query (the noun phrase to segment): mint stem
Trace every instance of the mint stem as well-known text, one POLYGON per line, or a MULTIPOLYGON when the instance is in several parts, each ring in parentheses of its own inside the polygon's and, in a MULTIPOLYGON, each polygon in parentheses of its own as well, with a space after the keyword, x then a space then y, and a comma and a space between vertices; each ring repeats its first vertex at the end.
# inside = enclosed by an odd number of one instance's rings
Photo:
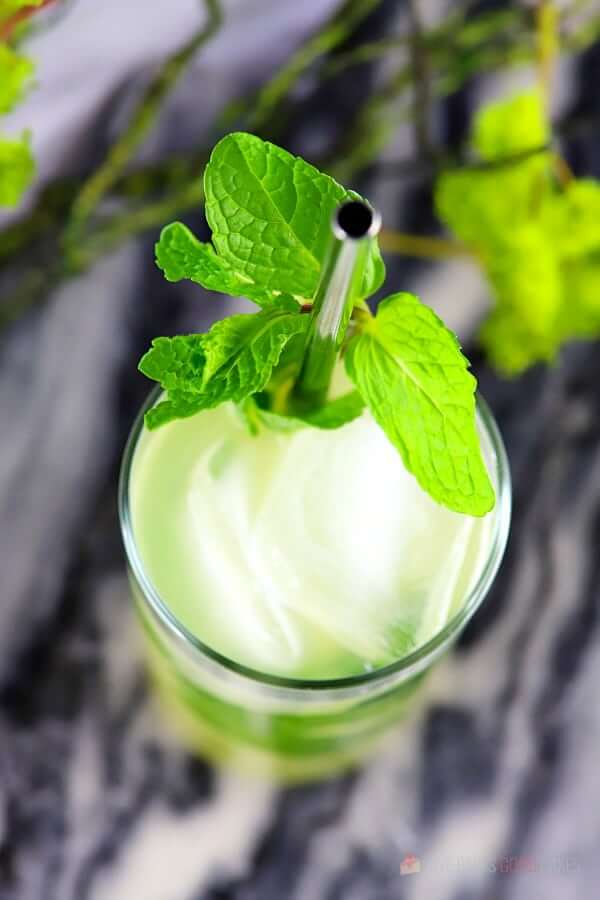
POLYGON ((314 302, 301 371, 291 395, 291 407, 300 413, 317 409, 325 403, 338 353, 343 341, 354 304, 360 299, 360 293, 371 242, 380 229, 380 217, 364 202, 351 200, 340 205, 333 216, 331 240, 314 302))

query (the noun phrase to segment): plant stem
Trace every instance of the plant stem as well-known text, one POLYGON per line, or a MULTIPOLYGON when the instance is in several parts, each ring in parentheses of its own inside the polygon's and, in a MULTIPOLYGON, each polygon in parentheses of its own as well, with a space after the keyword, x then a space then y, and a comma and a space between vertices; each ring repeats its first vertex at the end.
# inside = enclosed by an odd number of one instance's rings
POLYGON ((380 235, 379 242, 383 252, 394 253, 416 258, 443 259, 462 257, 473 257, 473 251, 468 247, 460 242, 449 239, 425 236, 419 236, 383 229, 380 235))
POLYGON ((204 199, 203 179, 199 174, 195 179, 191 180, 184 186, 162 198, 131 211, 112 217, 90 234, 86 240, 71 258, 70 270, 76 272, 88 267, 99 258, 125 240, 149 229, 160 226, 175 216, 201 205, 204 199))
POLYGON ((411 31, 410 50, 413 79, 413 115, 415 130, 416 145, 421 155, 426 157, 431 155, 432 147, 430 133, 431 100, 430 65, 423 39, 423 29, 420 14, 418 0, 409 0, 408 5, 411 23, 411 31))
POLYGON ((558 32, 559 18, 558 11, 553 0, 538 0, 536 11, 536 61, 540 88, 547 111, 549 112, 554 64, 559 50, 558 32))
POLYGON ((294 53, 282 69, 265 86, 258 94, 254 111, 247 122, 250 130, 260 130, 265 124, 302 74, 307 70, 312 63, 341 44, 348 38, 360 22, 364 20, 382 0, 344 0, 336 10, 328 23, 294 53))
POLYGON ((18 10, 8 18, 0 23, 0 42, 6 42, 10 40, 15 30, 18 26, 23 25, 26 21, 46 7, 56 1, 54 0, 43 0, 43 2, 37 6, 26 6, 18 10))
POLYGON ((208 16, 206 24, 182 47, 165 62, 140 99, 129 125, 111 148, 103 163, 83 185, 73 204, 69 222, 64 235, 64 244, 67 254, 76 254, 77 246, 88 219, 107 192, 119 177, 159 115, 163 102, 175 85, 198 50, 216 33, 222 22, 220 0, 204 0, 208 16))

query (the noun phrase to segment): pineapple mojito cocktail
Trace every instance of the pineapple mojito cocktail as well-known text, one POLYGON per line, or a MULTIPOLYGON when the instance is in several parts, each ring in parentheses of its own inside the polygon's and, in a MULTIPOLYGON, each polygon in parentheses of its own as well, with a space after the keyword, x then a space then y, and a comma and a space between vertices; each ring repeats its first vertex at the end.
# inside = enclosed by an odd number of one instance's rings
POLYGON ((455 339, 431 311, 410 294, 391 295, 372 317, 363 301, 383 280, 383 267, 374 238, 372 210, 331 180, 286 152, 249 135, 230 135, 216 147, 204 177, 214 245, 202 245, 179 223, 163 230, 156 258, 170 280, 188 276, 210 288, 246 293, 262 306, 262 312, 221 320, 206 334, 157 339, 139 367, 161 385, 134 429, 125 458, 121 488, 122 521, 133 586, 155 683, 187 741, 211 758, 290 778, 314 778, 357 761, 399 717, 427 668, 458 634, 485 595, 499 563, 507 536, 510 499, 508 472, 500 437, 484 404, 475 409, 474 382, 455 339), (336 240, 326 240, 333 213, 336 240), (307 247, 315 263, 308 273, 307 247))

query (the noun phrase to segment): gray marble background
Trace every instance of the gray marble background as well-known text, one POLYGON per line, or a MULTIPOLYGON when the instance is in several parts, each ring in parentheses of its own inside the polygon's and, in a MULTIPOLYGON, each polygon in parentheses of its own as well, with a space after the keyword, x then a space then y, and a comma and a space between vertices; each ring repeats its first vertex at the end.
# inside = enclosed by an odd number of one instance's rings
MULTIPOLYGON (((600 881, 600 619, 600 356, 597 345, 570 347, 559 365, 506 384, 493 375, 473 350, 476 370, 506 439, 515 481, 514 527, 506 561, 488 601, 452 655, 431 675, 424 700, 384 755, 358 773, 317 786, 281 790, 216 771, 186 755, 166 733, 146 688, 129 604, 116 517, 116 475, 126 434, 147 387, 134 364, 153 335, 200 328, 244 302, 210 296, 194 286, 165 284, 152 264, 152 234, 128 243, 89 272, 52 292, 46 303, 11 328, 0 345, 0 900, 405 900, 594 900, 600 881), (403 878, 399 863, 408 852, 421 857, 421 874, 403 878), (509 872, 511 857, 536 871, 509 872)), ((14 125, 33 124, 42 181, 60 172, 85 170, 117 128, 129 95, 163 55, 184 39, 200 15, 193 0, 80 1, 60 24, 31 43, 39 65, 40 87, 14 117, 14 125)), ((193 65, 145 151, 148 156, 198 138, 223 100, 266 76, 334 6, 332 0, 298 3, 269 0, 230 0, 226 27, 193 65)), ((486 303, 484 286, 467 263, 427 266, 391 259, 388 283, 419 291, 468 340, 486 303)), ((420 229, 431 225, 427 184, 392 181, 375 171, 363 188, 381 206, 387 223, 420 229)), ((557 105, 563 112, 598 111, 598 48, 561 68, 557 105)), ((348 116, 352 82, 310 108, 289 139, 294 150, 309 152, 330 119, 348 116)), ((464 93, 439 112, 439 134, 459 127, 478 95, 501 88, 497 78, 464 93)), ((599 134, 566 147, 576 170, 600 176, 599 134)), ((378 33, 406 15, 402 2, 389 2, 368 27, 378 33)), ((412 152, 412 132, 401 128, 389 154, 393 159, 412 152)), ((427 3, 425 16, 439 15, 441 4, 427 3)))

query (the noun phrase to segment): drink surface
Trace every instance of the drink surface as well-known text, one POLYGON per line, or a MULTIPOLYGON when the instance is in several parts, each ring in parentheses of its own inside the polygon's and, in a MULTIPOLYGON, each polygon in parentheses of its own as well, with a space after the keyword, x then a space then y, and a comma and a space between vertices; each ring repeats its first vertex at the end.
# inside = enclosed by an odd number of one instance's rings
MULTIPOLYGON (((308 427, 286 433, 264 430, 252 437, 233 404, 226 404, 151 432, 143 431, 137 446, 131 474, 131 513, 135 540, 148 575, 174 616, 206 645, 237 662, 266 673, 313 679, 340 678, 376 669, 406 655, 430 639, 459 610, 476 581, 488 556, 495 512, 480 520, 454 513, 434 503, 406 470, 395 450, 367 412, 342 428, 326 431, 308 427)), ((484 458, 493 473, 493 450, 482 433, 484 458)))

